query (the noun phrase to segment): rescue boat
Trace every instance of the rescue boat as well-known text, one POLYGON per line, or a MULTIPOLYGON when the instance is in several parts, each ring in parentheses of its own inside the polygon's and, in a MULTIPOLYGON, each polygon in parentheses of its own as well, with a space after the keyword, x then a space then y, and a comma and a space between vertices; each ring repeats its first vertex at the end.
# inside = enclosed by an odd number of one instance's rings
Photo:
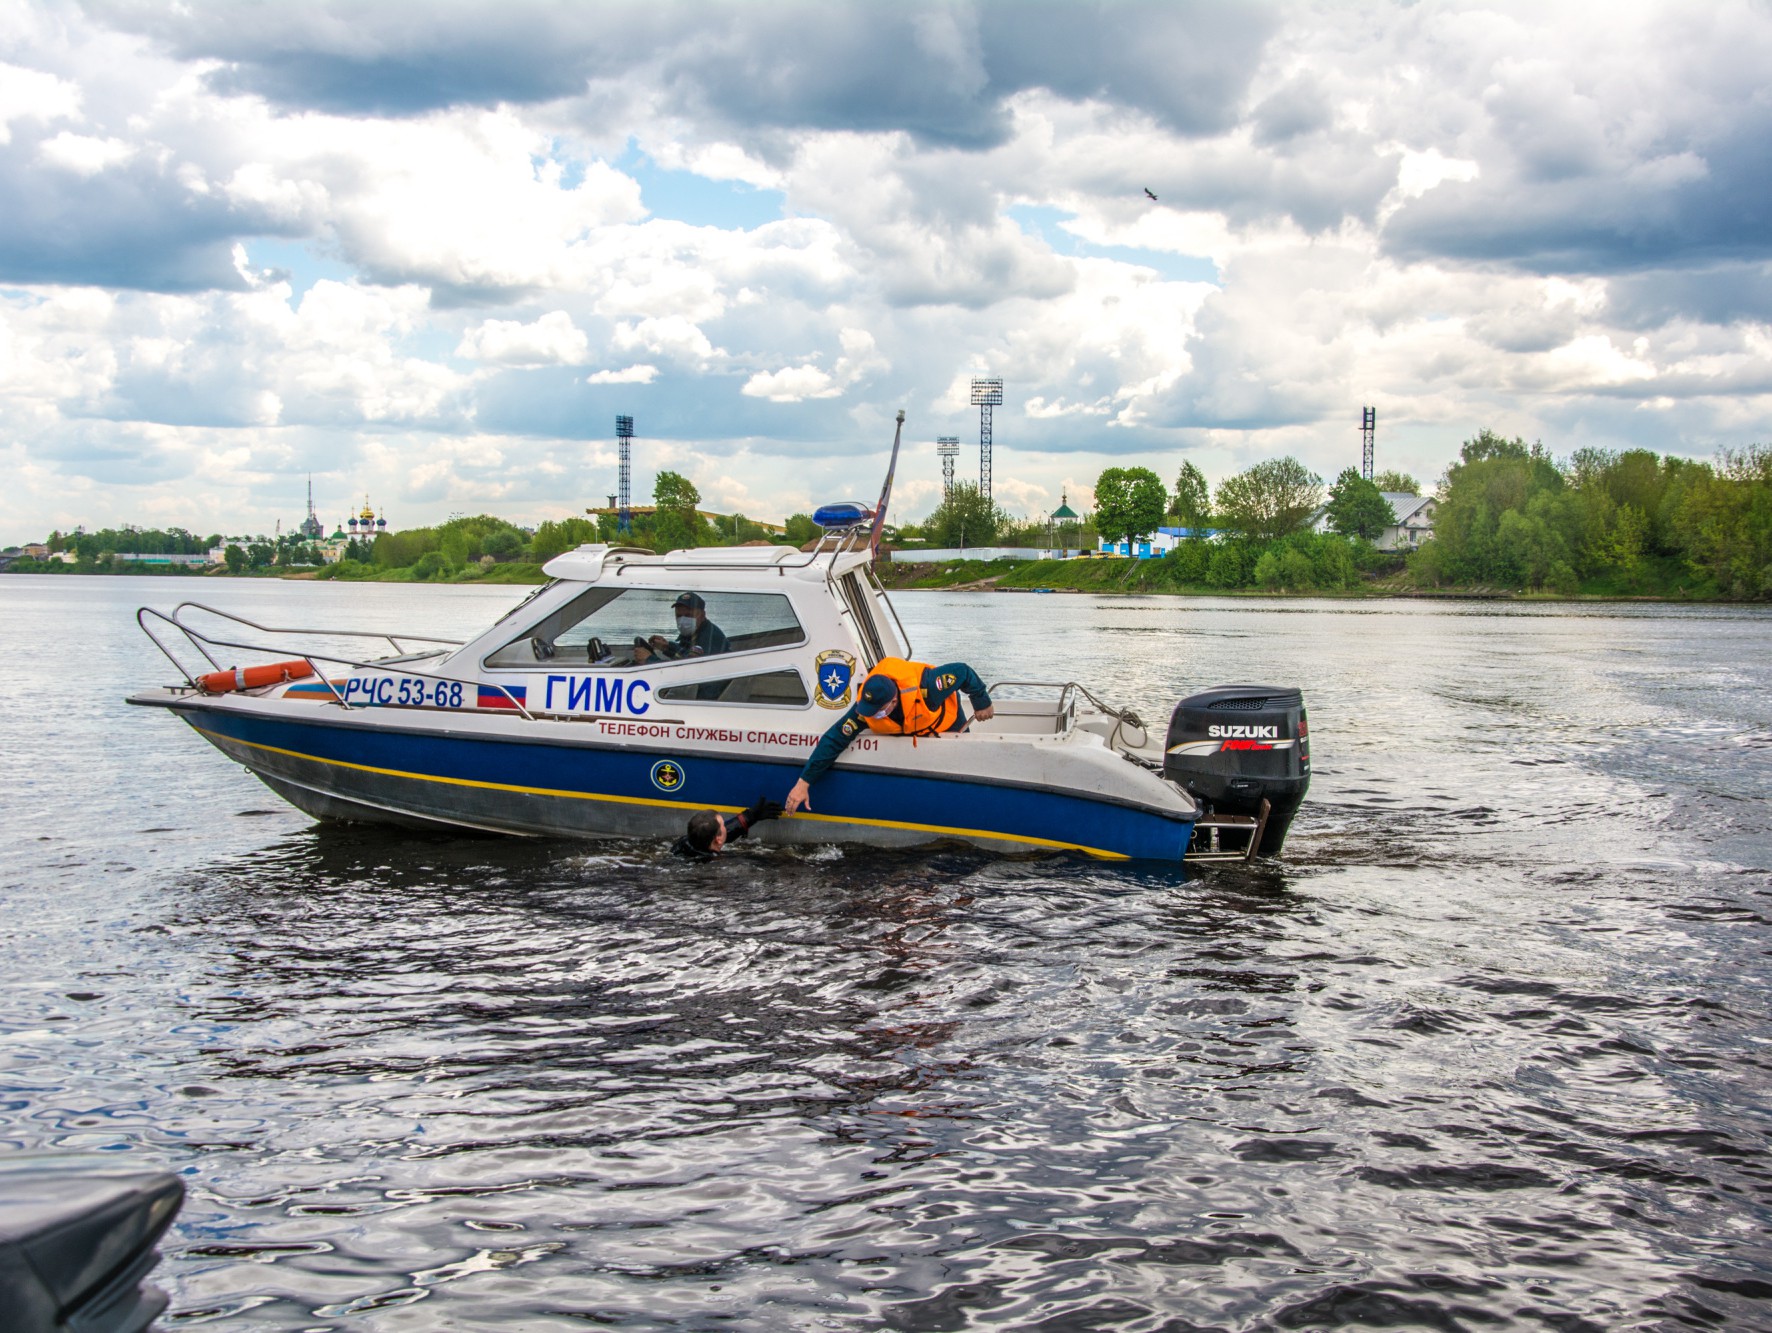
MULTIPOLYGON (((811 552, 784 546, 655 551, 588 544, 548 562, 546 584, 470 641, 265 626, 196 602, 138 610, 137 622, 180 672, 182 683, 130 695, 129 703, 169 710, 296 807, 315 817, 536 836, 672 839, 696 810, 738 811, 764 795, 783 797, 823 732, 849 708, 871 665, 887 657, 917 659, 916 648, 871 568, 891 477, 877 510, 843 505, 821 513, 828 532, 811 552), (695 592, 724 642, 719 651, 667 659, 649 644, 684 592, 695 592), (337 645, 380 639, 392 651, 373 656, 337 645), (242 654, 277 660, 241 668, 227 663, 242 654)), ((1076 852, 1111 860, 1206 861, 1277 855, 1309 780, 1308 730, 1302 696, 1288 688, 1226 685, 1180 702, 1162 734, 1075 682, 990 682, 995 716, 931 740, 869 734, 858 738, 814 790, 814 808, 758 827, 754 842, 909 847, 952 840, 1002 852, 1076 852)))

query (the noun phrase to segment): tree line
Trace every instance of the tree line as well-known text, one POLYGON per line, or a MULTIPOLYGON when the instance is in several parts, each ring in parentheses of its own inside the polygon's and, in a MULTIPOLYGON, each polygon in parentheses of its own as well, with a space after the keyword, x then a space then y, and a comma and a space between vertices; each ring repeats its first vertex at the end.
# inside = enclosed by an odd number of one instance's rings
POLYGON ((1410 577, 1423 586, 1484 584, 1559 592, 1640 593, 1759 600, 1772 598, 1772 450, 1761 444, 1721 452, 1714 463, 1637 450, 1582 449, 1559 463, 1542 446, 1484 431, 1464 445, 1442 482, 1434 536, 1411 560, 1410 577))
MULTIPOLYGON (((669 469, 656 476, 651 511, 632 513, 628 532, 621 532, 617 515, 608 514, 544 521, 531 532, 492 515, 457 517, 438 525, 381 534, 363 552, 327 568, 323 578, 404 577, 419 581, 489 577, 512 581, 538 577, 540 567, 557 556, 584 544, 601 542, 660 551, 761 541, 780 541, 784 538, 740 514, 713 520, 700 513, 701 496, 693 481, 669 469)), ((809 540, 820 531, 807 516, 797 515, 789 522, 787 540, 809 540)))
POLYGON ((1419 495, 1420 485, 1409 475, 1387 471, 1368 481, 1349 467, 1329 486, 1293 457, 1265 461, 1220 482, 1212 491, 1194 464, 1184 463, 1172 492, 1148 468, 1108 469, 1098 478, 1094 524, 1103 539, 1114 542, 1144 536, 1169 523, 1210 541, 1186 541, 1165 557, 1178 581, 1203 588, 1349 588, 1375 576, 1396 574, 1422 588, 1490 588, 1561 593, 1772 599, 1772 448, 1762 445, 1721 452, 1713 463, 1649 451, 1584 448, 1559 461, 1543 447, 1485 429, 1465 443, 1437 485, 1434 536, 1410 553, 1382 553, 1373 545, 1397 517, 1384 492, 1419 495))
MULTIPOLYGON (((1374 543, 1395 520, 1385 493, 1420 494, 1415 478, 1389 471, 1369 481, 1348 467, 1329 485, 1292 456, 1266 460, 1211 487, 1194 463, 1182 464, 1172 490, 1148 468, 1107 468, 1097 478, 1095 512, 1075 533, 1083 545, 1140 538, 1169 525, 1190 535, 1164 558, 1163 580, 1183 588, 1350 589, 1389 575, 1419 587, 1772 599, 1772 448, 1756 444, 1706 462, 1636 450, 1581 449, 1559 462, 1542 446, 1484 431, 1465 443, 1438 483, 1434 537, 1412 553, 1381 552, 1374 543)), ((529 580, 553 557, 584 543, 602 541, 660 550, 785 539, 740 515, 713 521, 699 513, 700 493, 687 477, 665 470, 656 479, 652 512, 635 514, 626 534, 611 514, 544 522, 531 532, 491 515, 452 518, 447 523, 351 539, 342 560, 321 570, 322 577, 529 580)), ((923 523, 904 525, 900 536, 940 547, 1039 546, 1050 537, 1045 520, 1014 520, 971 483, 959 483, 923 523)), ((87 571, 126 568, 116 554, 197 554, 215 549, 223 539, 182 530, 124 528, 50 534, 50 550, 75 553, 76 565, 14 562, 14 570, 87 571)), ((320 565, 319 549, 296 534, 232 544, 224 551, 230 572, 320 565)), ((785 541, 802 546, 822 531, 803 513, 789 518, 785 541)))

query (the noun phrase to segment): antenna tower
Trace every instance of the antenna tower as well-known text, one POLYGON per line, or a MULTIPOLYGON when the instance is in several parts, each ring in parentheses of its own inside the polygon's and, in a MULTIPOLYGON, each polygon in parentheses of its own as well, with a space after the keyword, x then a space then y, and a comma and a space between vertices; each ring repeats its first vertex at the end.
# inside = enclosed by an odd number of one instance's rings
POLYGON ((1376 408, 1368 406, 1362 409, 1362 475, 1365 480, 1371 481, 1374 474, 1375 434, 1376 408))
POLYGON ((987 504, 992 500, 992 407, 1003 403, 1003 381, 999 378, 976 378, 971 381, 971 403, 980 406, 980 490, 987 504))
POLYGON ((634 432, 634 421, 632 416, 619 414, 616 418, 616 432, 618 440, 618 493, 616 500, 618 511, 618 530, 623 534, 631 533, 631 442, 634 432))
POLYGON ((960 447, 959 437, 938 437, 937 450, 942 465, 944 502, 951 494, 954 482, 956 460, 960 447))

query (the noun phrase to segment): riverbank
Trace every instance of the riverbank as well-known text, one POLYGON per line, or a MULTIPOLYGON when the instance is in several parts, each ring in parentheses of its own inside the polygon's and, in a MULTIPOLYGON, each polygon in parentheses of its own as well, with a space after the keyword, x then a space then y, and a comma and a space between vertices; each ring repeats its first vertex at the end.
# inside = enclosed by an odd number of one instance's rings
MULTIPOLYGON (((895 564, 888 561, 875 566, 882 583, 890 591, 943 591, 1237 598, 1309 597, 1342 600, 1482 600, 1540 602, 1634 602, 1701 604, 1732 602, 1711 590, 1680 586, 1667 573, 1661 581, 1671 585, 1657 592, 1600 584, 1567 592, 1529 591, 1484 585, 1416 587, 1400 571, 1360 580, 1344 588, 1220 587, 1183 581, 1168 561, 1109 558, 1023 561, 957 561, 940 564, 895 564)), ((410 568, 389 569, 362 565, 316 569, 228 571, 131 566, 124 569, 59 567, 57 575, 141 575, 187 579, 309 581, 454 585, 533 586, 547 582, 541 564, 516 561, 487 566, 474 565, 452 572, 421 574, 410 568)), ((45 573, 50 570, 19 570, 6 572, 45 573)))
POLYGON ((1388 570, 1339 588, 1223 587, 1186 581, 1170 560, 1109 558, 1027 561, 957 561, 940 564, 882 564, 876 567, 884 586, 893 591, 931 590, 1077 593, 1198 597, 1300 597, 1350 599, 1477 599, 1535 601, 1621 601, 1703 603, 1730 601, 1710 589, 1678 583, 1679 570, 1651 568, 1648 590, 1597 581, 1568 592, 1528 591, 1488 585, 1415 586, 1401 569, 1388 570))

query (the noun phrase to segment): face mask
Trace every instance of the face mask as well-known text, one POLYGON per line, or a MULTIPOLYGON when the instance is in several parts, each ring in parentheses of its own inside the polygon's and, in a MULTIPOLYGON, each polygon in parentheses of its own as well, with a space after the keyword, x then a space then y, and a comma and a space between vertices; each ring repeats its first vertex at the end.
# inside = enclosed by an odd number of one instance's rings
POLYGON ((692 616, 677 616, 675 622, 681 635, 688 636, 693 634, 696 629, 696 619, 692 616))

